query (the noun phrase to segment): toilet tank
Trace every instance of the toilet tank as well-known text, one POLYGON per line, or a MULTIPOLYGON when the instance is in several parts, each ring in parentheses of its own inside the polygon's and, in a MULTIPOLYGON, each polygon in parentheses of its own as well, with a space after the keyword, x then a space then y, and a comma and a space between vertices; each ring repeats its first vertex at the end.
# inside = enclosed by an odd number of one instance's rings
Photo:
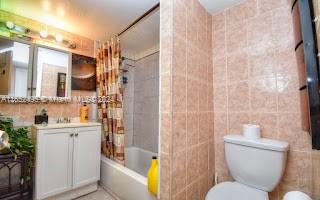
POLYGON ((271 192, 279 183, 283 175, 285 169, 288 147, 288 143, 280 141, 262 138, 258 139, 248 139, 243 136, 239 135, 228 135, 224 136, 225 150, 225 154, 227 165, 232 176, 237 182, 262 190, 267 192, 271 192))

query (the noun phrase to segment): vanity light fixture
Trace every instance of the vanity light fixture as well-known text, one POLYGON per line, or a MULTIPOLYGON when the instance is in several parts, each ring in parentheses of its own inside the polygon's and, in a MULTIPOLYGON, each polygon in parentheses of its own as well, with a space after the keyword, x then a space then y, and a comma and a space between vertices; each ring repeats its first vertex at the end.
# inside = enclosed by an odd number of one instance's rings
POLYGON ((13 22, 9 21, 6 22, 6 27, 11 30, 12 29, 14 29, 15 25, 13 22))
POLYGON ((47 38, 48 36, 48 31, 46 30, 41 30, 43 31, 39 31, 41 32, 39 33, 42 38, 47 38))
POLYGON ((49 34, 47 27, 47 25, 44 26, 41 31, 36 30, 13 23, 15 22, 9 21, 1 21, 0 19, 0 36, 8 37, 8 38, 12 37, 12 38, 16 37, 20 38, 24 40, 31 41, 34 39, 39 39, 39 37, 48 42, 49 42, 61 45, 66 47, 70 49, 76 49, 78 45, 74 42, 70 40, 65 38, 62 34, 58 33, 53 34, 49 34))

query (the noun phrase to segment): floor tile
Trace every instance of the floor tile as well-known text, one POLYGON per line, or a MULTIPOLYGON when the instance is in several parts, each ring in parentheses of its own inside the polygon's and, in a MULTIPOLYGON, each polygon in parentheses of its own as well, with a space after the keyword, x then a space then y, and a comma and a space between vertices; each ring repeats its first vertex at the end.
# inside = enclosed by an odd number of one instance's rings
POLYGON ((108 193, 103 188, 99 187, 97 191, 81 197, 80 197, 75 200, 116 200, 108 193))

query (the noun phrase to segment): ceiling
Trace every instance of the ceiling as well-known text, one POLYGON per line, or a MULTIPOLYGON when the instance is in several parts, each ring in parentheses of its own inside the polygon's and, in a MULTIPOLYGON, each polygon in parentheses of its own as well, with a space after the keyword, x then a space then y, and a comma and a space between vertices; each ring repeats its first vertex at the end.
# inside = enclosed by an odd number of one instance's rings
MULTIPOLYGON (((0 9, 39 21, 51 26, 92 39, 100 41, 105 41, 120 32, 161 0, 0 0, 0 9)), ((160 12, 157 10, 141 21, 120 37, 122 49, 127 52, 140 53, 155 47, 159 44, 160 22, 160 12)), ((244 0, 199 0, 202 5, 207 9, 207 11, 213 14, 239 3, 244 0)))
POLYGON ((26 0, 14 0, 0 0, 0 9, 33 19, 66 31, 100 41, 105 41, 112 36, 117 34, 152 7, 160 1, 158 0, 26 0))
POLYGON ((241 2, 245 1, 243 0, 199 0, 200 2, 206 9, 209 13, 213 14, 217 13, 222 10, 235 5, 240 3, 241 2))
POLYGON ((160 12, 158 9, 157 11, 151 14, 138 23, 137 25, 130 29, 131 30, 126 32, 120 37, 121 43, 121 49, 126 53, 132 56, 154 48, 159 48, 160 38, 160 12))

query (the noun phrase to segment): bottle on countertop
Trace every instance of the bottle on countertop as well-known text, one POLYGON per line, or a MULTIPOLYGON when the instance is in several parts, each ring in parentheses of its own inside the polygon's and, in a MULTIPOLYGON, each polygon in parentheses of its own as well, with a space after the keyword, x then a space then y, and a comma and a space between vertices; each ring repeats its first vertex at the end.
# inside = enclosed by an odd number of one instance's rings
POLYGON ((88 123, 89 115, 89 109, 86 103, 85 103, 81 106, 80 113, 80 122, 83 123, 88 123))

